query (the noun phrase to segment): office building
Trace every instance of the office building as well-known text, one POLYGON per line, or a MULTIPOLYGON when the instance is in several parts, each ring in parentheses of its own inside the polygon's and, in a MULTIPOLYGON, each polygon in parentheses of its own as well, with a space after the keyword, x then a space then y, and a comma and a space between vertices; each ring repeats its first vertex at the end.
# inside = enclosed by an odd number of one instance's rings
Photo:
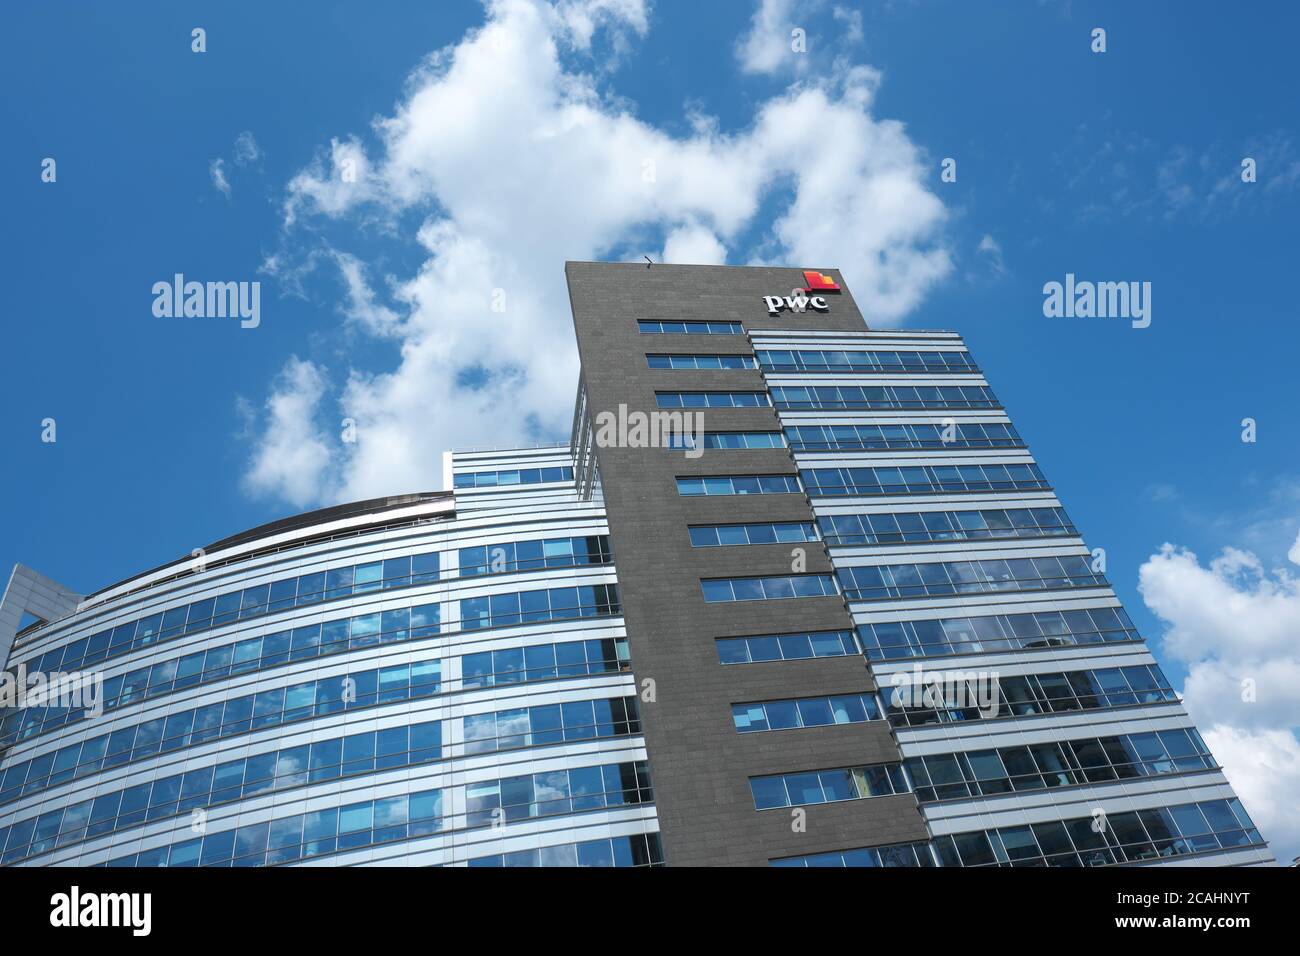
POLYGON ((949 331, 869 330, 837 270, 573 263, 566 267, 582 369, 570 442, 556 447, 448 453, 441 490, 327 508, 249 531, 85 597, 20 565, 0 606, 0 653, 9 671, 101 673, 103 715, 64 705, 6 710, 0 731, 0 862, 31 865, 751 865, 755 866, 1260 865, 1273 858, 960 336, 949 331), (40 619, 18 631, 24 611, 40 619))

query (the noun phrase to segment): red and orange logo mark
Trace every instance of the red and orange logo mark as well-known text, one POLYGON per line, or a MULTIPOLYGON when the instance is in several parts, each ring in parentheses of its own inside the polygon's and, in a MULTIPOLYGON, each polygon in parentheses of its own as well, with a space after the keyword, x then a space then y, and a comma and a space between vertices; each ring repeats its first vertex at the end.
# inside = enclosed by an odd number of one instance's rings
POLYGON ((804 271, 803 275, 806 283, 805 292, 840 292, 840 286, 829 276, 816 271, 804 271))

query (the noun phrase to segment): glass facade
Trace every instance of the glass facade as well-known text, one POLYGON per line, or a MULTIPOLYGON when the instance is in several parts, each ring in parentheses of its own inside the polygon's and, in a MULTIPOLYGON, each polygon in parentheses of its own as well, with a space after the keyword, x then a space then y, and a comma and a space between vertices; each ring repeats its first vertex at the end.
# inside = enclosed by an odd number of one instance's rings
POLYGON ((0 735, 0 863, 9 865, 232 866, 292 865, 655 866, 664 862, 611 549, 602 507, 575 494, 569 450, 456 455, 451 494, 426 498, 418 521, 375 521, 377 531, 336 535, 329 511, 299 518, 288 540, 243 536, 231 551, 215 551, 210 569, 181 562, 107 590, 68 617, 21 633, 6 668, 12 673, 82 672, 103 680, 98 709, 55 700, 5 711, 0 735), (488 488, 496 497, 458 500, 458 494, 488 488))
MULTIPOLYGON (((909 350, 889 346, 890 332, 753 332, 755 351, 842 595, 857 627, 854 634, 726 636, 716 641, 722 663, 794 667, 811 656, 862 653, 878 688, 855 713, 865 728, 878 713, 889 727, 903 758, 897 772, 917 801, 932 839, 888 848, 845 843, 846 849, 768 859, 773 866, 1086 866, 1160 862, 1193 855, 1213 864, 1269 862, 1268 851, 1085 543, 960 339, 954 333, 908 332, 909 350)), ((737 733, 816 734, 818 726, 851 722, 850 714, 831 696, 732 705, 737 733)), ((853 770, 767 776, 750 782, 759 806, 784 807, 862 796, 853 770)), ((750 543, 749 526, 691 529, 693 543, 719 548, 750 543)), ((723 495, 737 476, 719 477, 723 495)), ((691 479, 707 490, 710 477, 691 479)))
POLYGON ((610 319, 600 305, 600 343, 620 340, 617 373, 583 378, 571 446, 452 453, 445 461, 444 492, 366 503, 299 516, 213 545, 203 562, 179 561, 92 595, 64 617, 22 630, 5 665, 10 673, 87 673, 100 691, 95 702, 42 699, 0 713, 0 865, 208 866, 365 865, 512 867, 745 863, 780 867, 1103 866, 1161 863, 1252 864, 1272 861, 1262 839, 1053 489, 959 337, 950 332, 874 331, 809 315, 713 321, 704 295, 686 298, 690 320, 610 319), (695 410, 717 430, 683 429, 660 447, 603 459, 592 428, 598 386, 609 408, 623 404, 633 381, 641 409, 695 410), (789 821, 806 811, 815 841, 797 847, 789 821), (611 462, 632 533, 619 538, 611 462), (659 699, 633 675, 640 665, 662 686, 659 699), (618 580, 618 550, 634 578, 618 580))

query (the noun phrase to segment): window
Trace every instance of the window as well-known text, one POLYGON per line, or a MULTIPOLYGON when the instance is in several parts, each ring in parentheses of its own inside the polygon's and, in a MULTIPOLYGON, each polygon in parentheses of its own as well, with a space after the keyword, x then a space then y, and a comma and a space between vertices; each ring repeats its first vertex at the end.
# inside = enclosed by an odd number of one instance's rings
POLYGON ((925 694, 912 692, 906 683, 881 697, 887 717, 894 727, 912 727, 943 723, 1031 716, 1148 704, 1177 703, 1178 697, 1157 665, 1134 665, 1129 667, 1007 676, 1002 676, 991 686, 987 683, 946 688, 941 701, 927 700, 925 694))
POLYGON ((744 354, 646 354, 647 366, 652 369, 700 369, 719 370, 756 369, 758 364, 752 355, 744 354))
POLYGON ((573 481, 573 469, 569 466, 489 471, 455 474, 453 487, 457 489, 465 488, 506 487, 515 485, 569 481, 573 481))
POLYGON ((874 424, 798 425, 787 426, 785 430, 791 448, 797 451, 863 450, 884 449, 991 447, 1024 447, 1024 442, 1009 423, 952 423, 948 425, 924 423, 878 425, 874 424))
POLYGON ((818 517, 818 526, 828 545, 864 545, 961 540, 1057 536, 1074 536, 1078 533, 1062 508, 995 509, 980 511, 938 511, 833 515, 818 517))
POLYGON ((743 324, 737 322, 675 321, 638 320, 639 331, 644 334, 744 334, 743 324))
POLYGON ((594 535, 513 542, 501 542, 459 549, 459 575, 463 577, 554 568, 610 564, 613 558, 607 535, 594 535))
POLYGON ((810 805, 905 793, 910 790, 900 764, 878 764, 822 771, 764 776, 749 778, 756 810, 810 805))
POLYGON ((904 761, 921 803, 1080 785, 1117 780, 1214 769, 1216 765, 1199 734, 1192 728, 1100 738, 1090 738, 909 758, 904 761))
POLYGON ((771 402, 766 391, 740 391, 734 392, 713 391, 709 392, 656 392, 656 403, 658 408, 688 408, 741 407, 757 407, 770 406, 771 402))
POLYGON ((736 704, 732 705, 733 721, 738 732, 747 733, 831 725, 860 723, 881 718, 881 711, 873 693, 863 693, 736 704))
POLYGON ((845 594, 851 600, 873 601, 900 598, 942 596, 962 594, 1068 588, 1105 587, 1105 577, 1092 571, 1087 559, 1081 556, 1054 557, 852 567, 838 569, 837 576, 845 594))
POLYGON ((442 791, 430 790, 291 816, 198 837, 110 860, 109 867, 170 867, 228 865, 247 866, 275 865, 325 855, 336 851, 414 838, 442 830, 442 791))
POLYGON ((825 631, 757 636, 720 638, 716 641, 720 662, 724 664, 732 664, 809 659, 819 657, 851 656, 860 653, 852 631, 825 631))
POLYGON ((1099 866, 1148 861, 1264 843, 1239 801, 1233 798, 1107 815, 1107 826, 1097 833, 1092 817, 1088 817, 937 837, 932 844, 941 866, 1099 866))
POLYGON ((848 850, 770 860, 769 865, 775 867, 935 867, 928 843, 920 842, 848 850))
POLYGON ((705 603, 714 603, 755 600, 775 600, 793 598, 821 596, 832 596, 836 594, 834 582, 830 575, 818 574, 712 579, 706 579, 701 582, 705 603))
MULTIPOLYGON (((257 585, 156 613, 53 650, 40 657, 39 669, 45 672, 79 670, 90 664, 137 649, 209 628, 319 602, 323 599, 438 581, 440 553, 429 552, 386 561, 344 566, 324 572, 316 572, 257 585)), ((0 730, 0 743, 6 742, 0 730)))
POLYGON ((635 697, 588 700, 507 710, 464 717, 464 751, 466 755, 575 741, 623 736, 641 733, 635 697))
POLYGON ((817 541, 816 527, 810 522, 786 522, 727 525, 694 526, 687 529, 693 547, 708 547, 751 544, 763 544, 817 541))
POLYGON ((1001 406, 988 386, 909 386, 905 385, 871 386, 772 386, 771 399, 776 408, 786 410, 815 409, 900 409, 923 408, 996 408, 1001 406))
POLYGON ((465 826, 471 828, 497 825, 502 819, 506 822, 581 812, 609 807, 653 802, 647 765, 643 762, 600 765, 512 777, 468 785, 465 792, 465 826))
POLYGON ((529 591, 462 599, 460 603, 461 629, 468 630, 617 614, 621 612, 616 585, 589 586, 529 591))
POLYGON ((696 476, 676 478, 678 493, 683 496, 701 496, 798 493, 802 490, 797 476, 789 474, 772 475, 696 476))
POLYGON ((468 861, 468 867, 635 867, 663 865, 663 856, 658 834, 639 834, 628 836, 557 845, 473 858, 468 861))
POLYGON ((1036 464, 1018 464, 857 468, 802 469, 800 475, 811 496, 851 496, 1017 490, 1045 490, 1049 488, 1036 464))
POLYGON ((343 676, 314 680, 231 699, 122 727, 113 732, 69 745, 46 757, 11 765, 0 780, 0 803, 119 765, 248 731, 388 702, 413 700, 434 695, 440 692, 441 661, 435 658, 349 673, 353 682, 351 700, 343 700, 343 676))
POLYGON ((946 372, 973 373, 978 370, 966 351, 869 351, 771 350, 759 349, 756 354, 763 371, 772 372, 900 373, 906 372, 942 373, 946 372))
MULTIPOLYGON (((703 447, 717 449, 746 449, 781 448, 786 446, 784 434, 780 432, 713 432, 704 434, 703 447)), ((670 436, 666 447, 676 449, 695 448, 694 436, 687 433, 678 433, 670 436)))
POLYGON ((628 670, 630 658, 626 638, 560 642, 468 654, 461 657, 462 688, 489 687, 504 684, 611 673, 628 670))
POLYGON ((40 838, 21 848, 11 840, 3 859, 7 862, 111 832, 255 795, 358 774, 429 763, 442 758, 440 724, 435 721, 328 739, 197 769, 99 796, 88 802, 89 821, 83 811, 56 810, 39 817, 35 831, 40 838))
POLYGON ((1125 611, 1119 607, 1099 608, 966 618, 889 622, 861 625, 859 635, 865 652, 869 660, 891 660, 904 658, 1045 648, 1136 641, 1141 639, 1125 611))

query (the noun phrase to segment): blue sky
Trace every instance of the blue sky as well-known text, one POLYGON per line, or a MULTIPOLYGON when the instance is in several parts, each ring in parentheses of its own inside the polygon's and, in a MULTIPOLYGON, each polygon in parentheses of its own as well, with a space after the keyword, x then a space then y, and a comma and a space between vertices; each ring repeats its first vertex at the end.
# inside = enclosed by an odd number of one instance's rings
POLYGON ((311 12, 252 3, 10 6, 0 16, 4 149, 0 153, 8 314, 0 425, 7 450, 0 565, 20 561, 87 591, 264 520, 342 498, 438 487, 443 446, 564 438, 575 371, 561 273, 564 258, 654 258, 839 266, 877 324, 960 330, 1091 546, 1106 548, 1109 577, 1187 698, 1213 747, 1281 853, 1300 852, 1300 829, 1285 821, 1300 786, 1296 724, 1300 597, 1286 570, 1300 527, 1294 274, 1300 183, 1300 114, 1295 105, 1297 11, 1199 3, 888 3, 738 4, 570 0, 556 8, 502 3, 314 4, 311 12), (180 272, 199 280, 262 282, 261 325, 153 316, 151 286, 180 272), (1065 277, 1152 283, 1152 322, 1044 318, 1042 285, 1065 277), (512 303, 503 319, 481 306, 497 287, 512 303), (359 445, 338 443, 342 418, 358 421, 359 445), (807 54, 789 51, 794 26, 807 31, 807 54), (1240 182, 1242 158, 1257 160, 1258 182, 1240 182), (1254 678, 1259 699, 1241 703, 1237 684, 1254 678), (191 52, 193 27, 207 29, 207 53, 191 52), (957 182, 939 181, 944 157, 957 159, 957 182), (350 159, 361 177, 345 189, 338 173, 350 159), (1106 29, 1106 53, 1090 51, 1092 28, 1106 29), (1258 421, 1258 441, 1240 440, 1244 417, 1258 421), (57 181, 41 182, 43 158, 57 160, 57 181), (57 442, 41 442, 43 419, 56 419, 57 442), (657 173, 643 196, 645 159, 657 173))

